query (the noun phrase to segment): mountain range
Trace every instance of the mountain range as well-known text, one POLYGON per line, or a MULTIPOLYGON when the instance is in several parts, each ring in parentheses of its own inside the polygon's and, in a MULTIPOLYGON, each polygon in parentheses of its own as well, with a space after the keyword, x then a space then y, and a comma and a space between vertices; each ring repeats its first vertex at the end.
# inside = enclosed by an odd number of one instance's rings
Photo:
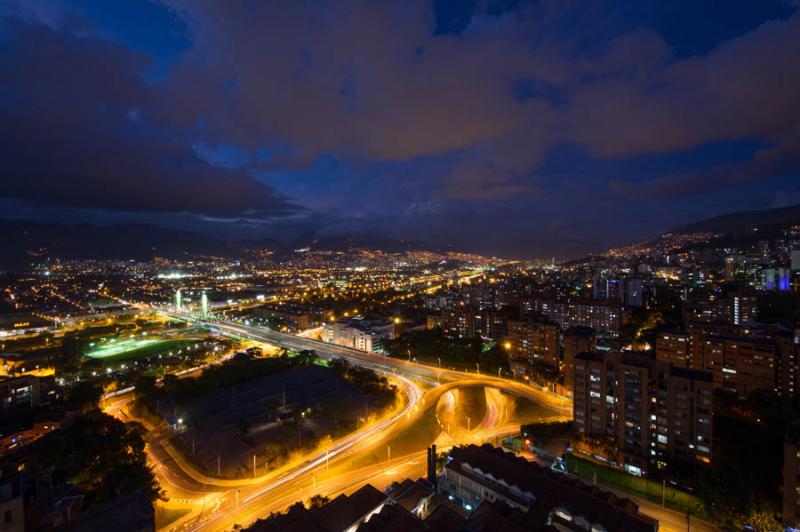
POLYGON ((172 229, 149 224, 127 224, 107 225, 42 223, 23 220, 0 220, 0 230, 7 238, 0 240, 0 269, 14 271, 26 270, 33 264, 54 258, 67 259, 122 259, 149 260, 155 257, 177 259, 189 257, 207 256, 234 258, 244 257, 251 251, 268 249, 279 255, 286 255, 297 249, 305 248, 329 251, 345 251, 355 249, 379 249, 393 254, 413 250, 433 250, 433 247, 418 243, 369 235, 311 235, 286 243, 269 238, 238 241, 226 241, 183 230, 172 229))
MULTIPOLYGON (((397 253, 413 250, 448 251, 446 247, 394 239, 375 235, 309 235, 290 242, 267 239, 228 241, 214 238, 183 230, 172 229, 149 224, 131 224, 105 225, 43 223, 24 220, 0 220, 0 232, 7 237, 0 241, 0 269, 14 271, 29 269, 32 264, 54 258, 69 259, 122 259, 149 260, 155 257, 178 259, 187 257, 208 256, 235 258, 245 257, 250 251, 267 249, 280 256, 287 256, 297 249, 306 248, 329 251, 345 251, 355 249, 369 249, 397 253)), ((732 242, 764 237, 776 228, 800 222, 800 204, 787 207, 730 213, 712 217, 676 228, 668 232, 678 234, 708 232, 732 242)))
POLYGON ((794 205, 785 207, 761 210, 741 211, 719 215, 686 225, 669 231, 671 233, 682 234, 706 232, 723 235, 744 236, 752 234, 756 231, 778 226, 786 226, 800 222, 800 205, 794 205))

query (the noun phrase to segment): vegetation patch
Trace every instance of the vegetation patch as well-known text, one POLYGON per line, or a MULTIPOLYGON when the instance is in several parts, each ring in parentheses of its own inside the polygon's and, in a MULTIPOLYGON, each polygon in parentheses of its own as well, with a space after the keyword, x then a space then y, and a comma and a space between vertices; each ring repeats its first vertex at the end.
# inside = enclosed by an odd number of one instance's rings
POLYGON ((569 472, 610 489, 634 495, 660 504, 663 498, 666 506, 675 510, 697 516, 707 517, 704 512, 702 502, 695 496, 660 482, 641 477, 637 477, 616 469, 598 464, 594 462, 580 458, 572 454, 567 454, 567 467, 569 472))

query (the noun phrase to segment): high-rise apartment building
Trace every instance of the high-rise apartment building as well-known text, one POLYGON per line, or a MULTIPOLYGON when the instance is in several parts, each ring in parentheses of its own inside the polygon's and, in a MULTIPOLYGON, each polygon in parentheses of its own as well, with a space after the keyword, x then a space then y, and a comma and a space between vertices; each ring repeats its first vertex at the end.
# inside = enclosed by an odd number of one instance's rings
POLYGON ((473 338, 476 334, 474 315, 473 309, 463 306, 460 306, 444 311, 442 317, 442 329, 445 336, 450 339, 462 339, 473 338))
POLYGON ((758 298, 757 294, 751 293, 736 293, 731 295, 727 302, 729 310, 729 321, 736 325, 742 325, 756 320, 758 311, 758 298))
POLYGON ((574 326, 585 326, 594 328, 599 332, 613 336, 617 336, 624 321, 624 313, 622 305, 618 302, 606 301, 565 301, 533 300, 532 304, 533 310, 542 314, 559 325, 563 331, 574 326))
POLYGON ((735 337, 740 335, 742 328, 727 322, 717 322, 707 323, 700 321, 687 323, 686 329, 690 337, 690 346, 689 361, 686 366, 695 369, 703 370, 710 367, 704 360, 704 351, 703 347, 705 338, 709 335, 735 337))
POLYGON ((508 317, 502 310, 490 309, 485 309, 473 314, 474 326, 476 332, 485 338, 491 339, 495 341, 502 341, 505 337, 507 333, 508 323, 508 317))
POLYGON ((624 282, 624 305, 632 307, 641 307, 643 303, 643 284, 641 279, 626 279, 624 282))
POLYGON ((508 318, 506 311, 488 308, 482 310, 467 306, 459 306, 442 312, 442 328, 446 337, 452 339, 466 339, 473 338, 477 335, 497 341, 501 341, 506 337, 508 318))
POLYGON ((593 298, 599 300, 615 300, 619 301, 621 298, 623 284, 621 280, 614 278, 596 278, 593 283, 593 298))
POLYGON ((665 330, 658 334, 656 341, 656 357, 658 361, 666 362, 678 367, 690 368, 693 367, 691 344, 691 337, 688 332, 677 330, 665 330))
POLYGON ((575 326, 566 330, 563 335, 563 364, 562 369, 565 386, 572 390, 574 383, 574 368, 575 358, 578 354, 586 352, 594 352, 596 345, 596 330, 590 327, 580 326, 575 326))
POLYGON ((559 337, 559 329, 557 324, 550 322, 518 321, 509 321, 506 339, 509 352, 509 358, 512 365, 518 366, 517 370, 526 369, 535 366, 546 365, 558 370, 560 362, 559 337))
POLYGON ((649 463, 663 468, 670 459, 708 463, 712 457, 712 405, 713 383, 710 373, 671 366, 646 353, 610 353, 581 353, 575 359, 574 398, 574 421, 576 430, 584 436, 603 439, 612 443, 622 452, 629 470, 644 469, 649 463))
POLYGON ((712 372, 714 377, 714 386, 734 393, 741 398, 746 398, 752 393, 759 391, 775 392, 775 349, 772 342, 754 339, 735 338, 715 336, 707 336, 702 345, 703 359, 706 369, 712 372))
POLYGON ((656 356, 658 360, 678 366, 707 371, 713 374, 715 387, 727 390, 743 398, 755 392, 775 393, 780 396, 793 397, 800 391, 800 345, 793 331, 780 326, 768 325, 740 326, 724 323, 711 324, 694 322, 687 325, 688 331, 663 331, 658 335, 656 343, 656 356))
POLYGON ((783 476, 783 493, 782 516, 783 524, 786 530, 800 528, 800 485, 798 481, 800 477, 800 419, 791 424, 787 429, 784 445, 783 476))

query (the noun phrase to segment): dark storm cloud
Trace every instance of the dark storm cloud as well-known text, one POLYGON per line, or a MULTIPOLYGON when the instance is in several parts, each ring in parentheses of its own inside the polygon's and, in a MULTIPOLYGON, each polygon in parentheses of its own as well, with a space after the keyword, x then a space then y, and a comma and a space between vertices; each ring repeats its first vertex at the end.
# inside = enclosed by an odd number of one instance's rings
POLYGON ((140 110, 157 98, 154 89, 141 82, 141 72, 150 65, 146 57, 104 40, 76 37, 70 33, 19 21, 5 20, 0 41, 0 175, 3 185, 0 194, 41 203, 79 207, 96 207, 126 211, 261 212, 269 215, 288 212, 293 207, 271 189, 241 171, 207 165, 183 139, 147 124, 140 117, 140 110))

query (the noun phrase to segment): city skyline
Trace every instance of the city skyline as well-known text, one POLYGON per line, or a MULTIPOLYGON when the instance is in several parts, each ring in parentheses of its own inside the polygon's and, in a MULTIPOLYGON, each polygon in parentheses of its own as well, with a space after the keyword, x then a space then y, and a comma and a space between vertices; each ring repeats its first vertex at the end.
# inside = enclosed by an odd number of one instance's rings
POLYGON ((797 115, 800 104, 800 79, 793 65, 800 50, 800 16, 795 2, 672 2, 667 5, 638 2, 454 2, 295 4, 287 6, 174 2, 3 2, 0 6, 1 121, 4 125, 2 217, 65 223, 152 223, 227 239, 277 238, 287 241, 313 234, 373 234, 507 257, 572 257, 657 236, 666 230, 722 213, 786 206, 800 202, 797 115))

